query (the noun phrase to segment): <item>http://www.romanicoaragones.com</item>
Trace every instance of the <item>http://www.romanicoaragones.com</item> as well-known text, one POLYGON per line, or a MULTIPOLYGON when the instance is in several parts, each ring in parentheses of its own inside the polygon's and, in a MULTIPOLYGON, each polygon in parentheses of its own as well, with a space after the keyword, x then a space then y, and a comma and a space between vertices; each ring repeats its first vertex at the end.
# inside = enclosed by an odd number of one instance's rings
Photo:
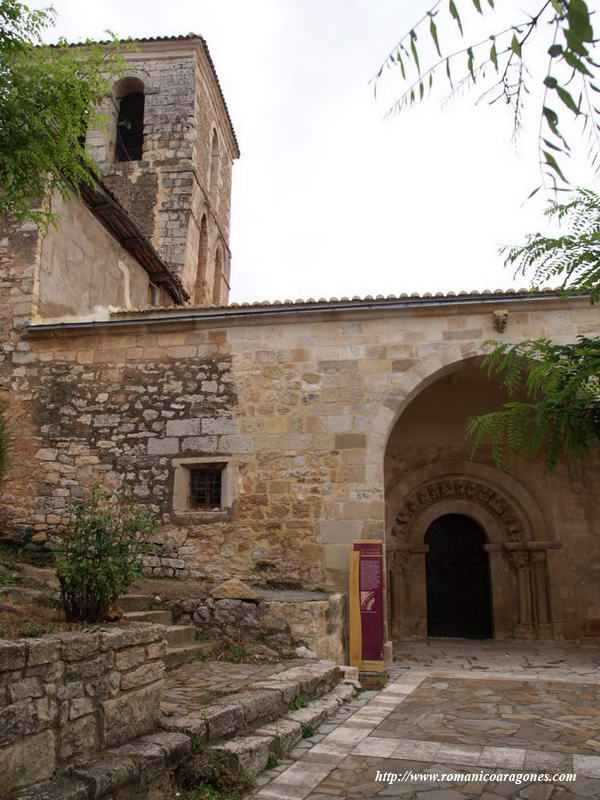
POLYGON ((409 769, 402 772, 382 772, 378 770, 375 777, 375 781, 391 784, 398 783, 418 783, 453 782, 457 783, 478 782, 505 782, 509 781, 517 785, 532 783, 568 783, 576 781, 576 773, 536 773, 514 772, 471 772, 467 773, 455 772, 442 773, 424 772, 415 772, 409 769))

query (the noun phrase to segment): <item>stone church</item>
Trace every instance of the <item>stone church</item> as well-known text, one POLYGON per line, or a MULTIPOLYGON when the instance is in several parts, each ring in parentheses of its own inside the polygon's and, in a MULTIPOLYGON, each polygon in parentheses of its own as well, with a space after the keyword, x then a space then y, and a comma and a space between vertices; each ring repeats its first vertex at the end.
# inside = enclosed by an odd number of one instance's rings
POLYGON ((10 405, 15 440, 13 460, 1 504, 6 524, 34 542, 44 543, 68 518, 70 500, 95 483, 120 491, 152 509, 162 521, 159 549, 144 561, 148 573, 192 579, 237 577, 262 585, 346 590, 348 553, 355 539, 385 539, 389 635, 406 639, 430 636, 569 638, 600 635, 599 454, 583 462, 565 461, 548 474, 541 463, 517 461, 509 474, 496 469, 487 451, 472 457, 464 432, 466 417, 499 407, 504 398, 499 383, 487 379, 478 365, 482 343, 493 337, 506 341, 543 336, 562 343, 599 330, 598 312, 585 297, 565 298, 550 290, 327 298, 229 304, 230 272, 229 226, 232 165, 239 155, 238 144, 209 51, 201 36, 142 39, 106 101, 107 129, 88 132, 86 147, 102 168, 99 185, 52 203, 58 223, 42 236, 33 226, 3 223, 0 230, 1 390, 10 405))

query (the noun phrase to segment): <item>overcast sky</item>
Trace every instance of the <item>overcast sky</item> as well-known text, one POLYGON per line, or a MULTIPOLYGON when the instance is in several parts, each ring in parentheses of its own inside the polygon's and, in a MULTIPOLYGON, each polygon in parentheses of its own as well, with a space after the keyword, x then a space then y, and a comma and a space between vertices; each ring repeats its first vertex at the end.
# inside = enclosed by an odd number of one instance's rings
MULTIPOLYGON (((470 93, 442 107, 435 100, 385 121, 386 109, 401 85, 398 74, 389 72, 376 101, 369 82, 389 50, 430 5, 430 0, 154 0, 52 0, 59 20, 49 39, 62 35, 72 41, 101 37, 107 28, 122 38, 200 33, 207 39, 235 127, 242 155, 234 167, 231 242, 232 252, 232 301, 468 290, 526 285, 504 269, 497 251, 500 244, 520 241, 526 232, 540 229, 542 200, 522 202, 538 181, 534 110, 518 143, 511 142, 511 118, 504 105, 473 104, 477 94, 470 93)), ((532 0, 504 0, 504 21, 540 3, 532 0)), ((440 33, 448 42, 457 37, 450 25, 440 21, 440 33)), ((474 20, 470 1, 462 0, 466 21, 474 20)))

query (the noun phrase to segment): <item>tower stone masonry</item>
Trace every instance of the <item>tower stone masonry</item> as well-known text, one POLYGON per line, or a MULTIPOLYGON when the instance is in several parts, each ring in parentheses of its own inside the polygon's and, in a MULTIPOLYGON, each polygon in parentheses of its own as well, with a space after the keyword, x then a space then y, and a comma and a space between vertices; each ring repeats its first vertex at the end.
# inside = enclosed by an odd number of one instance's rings
POLYGON ((100 165, 103 181, 139 225, 180 279, 194 304, 227 305, 230 285, 230 254, 229 241, 232 165, 240 152, 210 54, 202 37, 191 34, 182 37, 143 39, 121 51, 127 62, 125 71, 114 79, 112 92, 106 99, 101 109, 108 121, 107 128, 87 131, 86 147, 91 157, 100 165), (139 147, 128 147, 123 144, 135 138, 135 126, 140 128, 139 147), (139 107, 131 107, 127 100, 136 95, 139 107))

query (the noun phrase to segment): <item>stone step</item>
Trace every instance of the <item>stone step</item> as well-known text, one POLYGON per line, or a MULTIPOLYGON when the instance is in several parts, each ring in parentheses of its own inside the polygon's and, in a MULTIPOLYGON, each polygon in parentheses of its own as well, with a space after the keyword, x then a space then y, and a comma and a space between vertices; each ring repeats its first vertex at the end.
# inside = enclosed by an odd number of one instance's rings
POLYGON ((192 625, 179 625, 178 624, 166 626, 166 638, 169 647, 176 647, 181 645, 192 644, 196 643, 196 638, 197 628, 192 625))
POLYGON ((154 596, 145 594, 124 594, 119 597, 117 601, 117 606, 125 612, 133 612, 151 610, 154 596))
POLYGON ((323 720, 334 715, 342 704, 349 701, 358 693, 354 685, 343 683, 317 700, 309 704, 306 708, 291 712, 270 724, 251 730, 249 734, 233 738, 228 741, 211 746, 211 749, 221 752, 228 760, 232 768, 255 777, 266 768, 269 755, 279 759, 286 757, 304 735, 302 726, 307 725, 316 730, 323 720))
POLYGON ((143 611, 128 612, 124 614, 125 618, 133 622, 151 622, 157 624, 161 624, 169 626, 173 624, 173 617, 171 611, 162 611, 158 610, 152 611, 147 610, 143 611))
POLYGON ((209 705, 199 707, 183 716, 164 719, 166 729, 186 734, 192 738, 196 747, 207 742, 211 745, 224 739, 247 733, 250 729, 271 724, 276 720, 287 719, 301 727, 303 723, 316 724, 335 710, 341 701, 334 693, 343 689, 343 693, 355 694, 355 687, 346 683, 339 685, 344 673, 333 662, 321 661, 287 669, 274 675, 270 679, 252 682, 243 691, 221 698, 209 705), (309 708, 302 708, 297 711, 291 710, 297 697, 311 702, 309 708))
POLYGON ((197 659, 201 658, 210 653, 213 647, 213 643, 209 641, 190 644, 186 644, 174 647, 168 647, 164 659, 165 666, 167 670, 171 670, 197 659))

